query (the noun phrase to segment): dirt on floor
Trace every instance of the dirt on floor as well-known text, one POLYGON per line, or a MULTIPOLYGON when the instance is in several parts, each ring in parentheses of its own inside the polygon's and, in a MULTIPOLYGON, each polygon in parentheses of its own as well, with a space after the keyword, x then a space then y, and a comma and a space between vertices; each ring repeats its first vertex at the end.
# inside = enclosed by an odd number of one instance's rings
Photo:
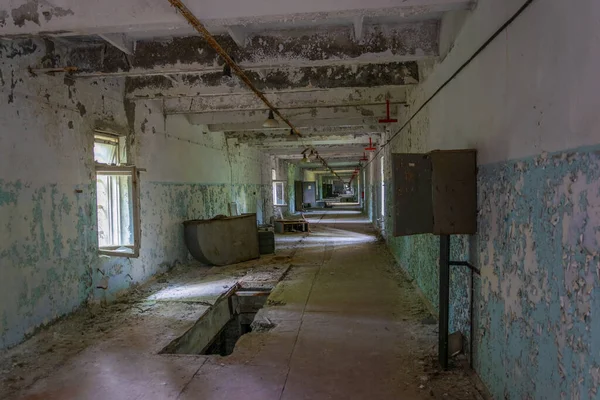
MULTIPOLYGON (((202 303, 180 301, 176 304, 149 300, 152 295, 170 288, 217 277, 233 278, 241 287, 256 288, 277 286, 267 301, 264 315, 272 315, 272 310, 286 309, 286 303, 300 291, 299 287, 307 287, 307 302, 313 287, 306 284, 307 280, 314 282, 320 272, 333 282, 336 275, 345 271, 332 268, 326 272, 321 271, 322 267, 331 261, 335 246, 328 244, 315 251, 314 257, 295 253, 306 236, 298 236, 296 241, 291 240, 287 251, 249 262, 218 268, 203 267, 197 264, 179 266, 168 273, 158 276, 147 284, 132 289, 130 293, 111 304, 89 305, 49 326, 42 329, 22 344, 0 354, 0 399, 12 399, 30 388, 38 381, 51 375, 70 360, 85 350, 123 334, 123 328, 142 325, 156 337, 144 340, 157 343, 165 340, 165 334, 170 341, 196 321, 199 315, 198 305, 202 303), (294 281, 304 284, 295 286, 294 281)), ((401 336, 394 341, 399 348, 393 349, 402 359, 394 363, 401 366, 398 376, 407 393, 414 393, 410 398, 452 399, 463 400, 487 398, 483 386, 478 386, 477 378, 468 368, 467 358, 462 354, 451 360, 451 367, 447 372, 441 369, 437 361, 437 323, 409 279, 399 269, 383 243, 369 243, 374 254, 384 254, 385 275, 396 282, 398 295, 393 301, 393 314, 383 329, 394 332, 401 326, 401 336)), ((253 356, 272 346, 274 337, 287 328, 283 320, 281 326, 245 335, 232 355, 227 357, 216 356, 206 365, 246 364, 253 356)), ((328 294, 326 289, 320 295, 328 294)))
MULTIPOLYGON (((261 287, 279 279, 288 272, 290 257, 271 255, 260 259, 223 267, 207 267, 195 262, 179 266, 168 272, 157 276, 146 284, 133 287, 129 292, 111 304, 89 304, 73 313, 37 330, 29 339, 17 346, 0 353, 0 399, 12 399, 39 380, 48 376, 73 357, 87 348, 105 339, 115 328, 127 325, 134 325, 149 318, 156 317, 166 320, 180 321, 183 326, 197 319, 197 301, 173 307, 169 304, 153 301, 148 301, 148 297, 163 290, 191 282, 199 281, 210 276, 223 276, 237 278, 241 287, 261 287)), ((165 331, 157 327, 157 332, 165 331)))

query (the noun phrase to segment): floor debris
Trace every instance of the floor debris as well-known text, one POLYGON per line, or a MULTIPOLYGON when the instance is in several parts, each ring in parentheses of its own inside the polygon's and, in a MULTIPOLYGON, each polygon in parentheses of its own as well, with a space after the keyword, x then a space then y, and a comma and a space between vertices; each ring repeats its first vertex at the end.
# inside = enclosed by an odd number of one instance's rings
POLYGON ((349 216, 355 221, 358 215, 337 213, 332 209, 326 223, 318 223, 321 216, 312 213, 313 236, 308 243, 302 235, 278 243, 278 255, 220 268, 182 265, 171 271, 167 280, 160 277, 114 303, 85 308, 38 333, 22 344, 0 355, 0 398, 23 398, 66 399, 90 398, 90 393, 111 399, 142 398, 220 399, 234 395, 264 400, 368 398, 373 399, 483 399, 458 358, 450 371, 440 371, 437 362, 437 326, 431 322, 431 315, 411 284, 394 264, 383 243, 379 242, 367 221, 336 224, 349 216), (258 311, 252 323, 252 332, 240 336, 231 355, 180 355, 159 354, 161 349, 191 328, 221 294, 236 287, 247 289, 273 288, 265 306, 258 311), (313 241, 317 235, 325 240, 313 241))

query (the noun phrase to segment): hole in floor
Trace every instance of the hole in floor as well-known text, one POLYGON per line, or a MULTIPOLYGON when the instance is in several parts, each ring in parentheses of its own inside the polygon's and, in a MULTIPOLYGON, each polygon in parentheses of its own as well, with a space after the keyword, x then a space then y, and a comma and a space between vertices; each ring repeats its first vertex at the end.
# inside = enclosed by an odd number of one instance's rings
POLYGON ((245 334, 254 331, 264 331, 274 327, 270 321, 255 321, 256 314, 265 304, 271 290, 262 288, 258 289, 243 288, 238 290, 226 298, 220 300, 211 308, 183 335, 170 343, 159 353, 166 354, 188 354, 217 355, 226 356, 232 353, 239 338, 245 334))

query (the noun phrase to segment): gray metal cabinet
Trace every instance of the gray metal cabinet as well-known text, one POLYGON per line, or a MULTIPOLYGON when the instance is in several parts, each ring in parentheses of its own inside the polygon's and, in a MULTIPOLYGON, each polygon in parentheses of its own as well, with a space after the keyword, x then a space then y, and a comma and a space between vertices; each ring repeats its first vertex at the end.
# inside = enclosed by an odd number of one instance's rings
POLYGON ((393 154, 393 189, 394 211, 394 236, 403 236, 427 233, 440 235, 461 234, 476 234, 477 222, 477 209, 476 178, 476 150, 439 150, 424 154, 393 154))

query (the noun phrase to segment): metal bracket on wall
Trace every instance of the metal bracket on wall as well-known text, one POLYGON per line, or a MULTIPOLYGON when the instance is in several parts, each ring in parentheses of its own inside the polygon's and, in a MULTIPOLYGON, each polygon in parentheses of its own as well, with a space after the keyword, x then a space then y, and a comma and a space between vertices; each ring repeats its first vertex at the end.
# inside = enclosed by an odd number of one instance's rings
POLYGON ((438 358, 441 366, 445 371, 448 367, 448 344, 450 288, 450 266, 465 266, 469 268, 471 273, 470 282, 470 300, 469 309, 470 329, 469 346, 470 344, 469 357, 469 362, 472 369, 473 367, 473 306, 474 286, 473 282, 474 274, 480 275, 480 271, 474 266, 466 261, 450 261, 450 235, 440 235, 440 254, 439 299, 439 333, 438 358))
POLYGON ((440 250, 439 273, 439 326, 438 359, 442 369, 446 370, 448 367, 448 340, 449 318, 449 297, 450 275, 450 235, 440 235, 440 250))
POLYGON ((466 261, 451 261, 450 260, 449 265, 454 266, 465 266, 469 268, 470 270, 478 275, 481 275, 480 271, 474 266, 468 262, 466 261))

